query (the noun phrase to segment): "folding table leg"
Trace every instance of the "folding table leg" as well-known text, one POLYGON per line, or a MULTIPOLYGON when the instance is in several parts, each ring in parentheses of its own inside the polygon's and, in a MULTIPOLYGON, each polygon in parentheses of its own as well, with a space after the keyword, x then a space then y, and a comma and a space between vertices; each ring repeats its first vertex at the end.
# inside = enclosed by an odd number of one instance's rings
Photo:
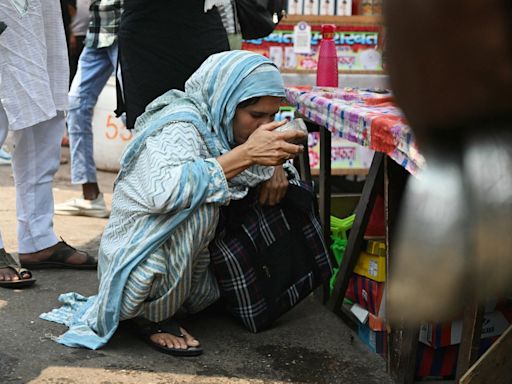
MULTIPOLYGON (((393 324, 388 335, 388 354, 387 363, 388 371, 397 384, 411 384, 415 382, 416 361, 416 357, 418 345, 419 326, 408 326, 404 323, 400 324, 393 324)), ((409 174, 405 169, 390 158, 385 158, 384 192, 385 198, 386 225, 387 275, 389 276, 392 269, 392 247, 396 226, 399 219, 399 212, 409 174)))
POLYGON ((475 364, 466 372, 459 382, 461 384, 506 384, 510 383, 510 372, 512 372, 512 358, 509 356, 512 349, 512 326, 509 327, 475 364))
POLYGON ((480 342, 483 320, 484 308, 475 301, 465 307, 464 312, 462 335, 457 364, 457 381, 461 378, 476 361, 478 358, 478 351, 480 346, 480 342))
POLYGON ((368 223, 371 212, 373 208, 378 191, 382 188, 383 182, 384 160, 385 154, 376 151, 363 188, 362 194, 357 205, 355 213, 356 215, 355 220, 349 235, 346 250, 340 266, 333 291, 327 303, 329 309, 338 314, 342 314, 342 305, 352 272, 357 262, 362 246, 364 233, 368 223))

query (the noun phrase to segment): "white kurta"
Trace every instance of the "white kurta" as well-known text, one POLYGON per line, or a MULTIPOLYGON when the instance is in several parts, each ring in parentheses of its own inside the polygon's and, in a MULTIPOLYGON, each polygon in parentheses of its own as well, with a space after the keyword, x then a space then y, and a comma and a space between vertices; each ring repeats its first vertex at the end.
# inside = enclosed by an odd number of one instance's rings
POLYGON ((14 2, 1 0, 0 5, 0 20, 8 26, 0 36, 0 101, 6 113, 10 130, 17 130, 29 127, 52 118, 57 115, 57 111, 67 110, 67 97, 69 77, 69 68, 66 43, 59 0, 18 0, 14 2))

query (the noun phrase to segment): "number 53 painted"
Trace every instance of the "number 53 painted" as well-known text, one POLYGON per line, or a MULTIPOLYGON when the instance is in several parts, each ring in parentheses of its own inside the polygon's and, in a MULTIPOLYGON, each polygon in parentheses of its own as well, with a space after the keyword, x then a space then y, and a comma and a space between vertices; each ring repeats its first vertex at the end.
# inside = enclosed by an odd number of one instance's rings
POLYGON ((127 141, 131 140, 132 136, 132 132, 127 129, 123 124, 118 124, 113 116, 109 114, 107 118, 105 135, 107 139, 112 140, 120 139, 123 141, 127 141))

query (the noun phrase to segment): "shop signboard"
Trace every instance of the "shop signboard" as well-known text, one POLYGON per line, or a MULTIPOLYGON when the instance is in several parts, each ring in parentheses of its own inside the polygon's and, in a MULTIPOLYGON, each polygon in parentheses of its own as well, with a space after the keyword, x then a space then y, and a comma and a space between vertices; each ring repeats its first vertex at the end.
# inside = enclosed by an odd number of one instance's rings
MULTIPOLYGON (((277 26, 273 33, 264 38, 252 40, 243 40, 242 49, 253 51, 268 57, 282 70, 297 71, 307 70, 316 71, 318 58, 318 50, 321 39, 321 25, 311 25, 311 53, 297 53, 294 49, 294 25, 283 24, 277 26)), ((338 70, 343 71, 372 71, 379 72, 383 71, 382 60, 382 41, 379 27, 374 25, 366 26, 339 26, 334 38, 338 55, 338 70)))

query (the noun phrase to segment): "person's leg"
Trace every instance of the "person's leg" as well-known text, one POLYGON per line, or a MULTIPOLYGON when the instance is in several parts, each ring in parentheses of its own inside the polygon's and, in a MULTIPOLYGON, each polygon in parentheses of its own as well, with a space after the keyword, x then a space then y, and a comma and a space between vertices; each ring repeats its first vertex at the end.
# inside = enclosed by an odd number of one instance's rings
POLYGON ((59 115, 45 122, 14 132, 13 170, 16 188, 16 204, 18 223, 17 233, 19 252, 24 253, 34 252, 51 246, 59 242, 53 231, 53 196, 52 192, 53 176, 58 169, 60 156, 60 141, 64 128, 64 116, 61 112, 59 115))
POLYGON ((69 94, 69 110, 67 119, 71 159, 71 180, 73 184, 79 184, 83 185, 84 198, 89 201, 97 198, 100 191, 97 183, 95 162, 93 156, 93 138, 92 125, 93 111, 99 95, 116 66, 117 56, 117 43, 112 46, 99 49, 85 47, 80 56, 77 72, 73 80, 69 94))
MULTIPOLYGON (((8 122, 7 117, 0 101, 0 148, 1 148, 5 141, 7 137, 8 131, 8 122)), ((1 235, 1 231, 0 234, 0 250, 4 249, 4 246, 3 241, 1 235)), ((1 275, 0 278, 1 280, 1 275)))
MULTIPOLYGON (((7 136, 8 130, 8 124, 7 117, 1 103, 0 104, 0 149, 5 141, 7 136)), ((11 269, 6 267, 7 268, 0 268, 0 281, 12 281, 19 280, 19 278, 15 272, 11 269)), ((0 258, 5 252, 4 245, 0 231, 0 258)))
MULTIPOLYGON (((155 251, 132 271, 124 287, 120 319, 125 320, 134 318, 144 339, 153 347, 164 353, 177 354, 199 354, 200 342, 179 325, 175 319, 176 313, 197 313, 214 303, 220 296, 219 289, 210 267, 210 255, 207 246, 214 236, 217 216, 213 207, 206 205, 199 208, 176 230, 163 247, 155 251)), ((106 262, 112 251, 107 251, 101 262, 106 262)), ((105 237, 108 241, 110 235, 108 232, 105 237)), ((108 250, 109 245, 105 245, 103 249, 108 250)))
POLYGON ((33 285, 36 279, 32 279, 32 275, 30 271, 21 267, 18 260, 10 254, 6 252, 3 246, 0 250, 0 287, 5 288, 24 288, 33 285))
POLYGON ((93 133, 92 124, 93 112, 99 96, 108 79, 112 75, 117 63, 117 43, 109 47, 99 49, 85 48, 80 56, 77 72, 72 83, 69 94, 69 109, 67 121, 70 153, 71 157, 71 180, 73 184, 81 184, 84 196, 55 205, 55 215, 71 215, 97 217, 108 217, 109 213, 97 182, 96 173, 96 167, 93 155, 93 133))
POLYGON ((60 143, 65 124, 64 112, 59 112, 56 116, 46 121, 24 129, 14 131, 13 171, 16 189, 16 204, 18 224, 17 230, 18 234, 19 257, 22 265, 30 266, 31 263, 39 262, 58 255, 66 255, 63 263, 72 266, 79 265, 89 261, 90 257, 84 252, 77 251, 58 240, 53 230, 53 194, 52 189, 53 177, 60 165, 60 143))

